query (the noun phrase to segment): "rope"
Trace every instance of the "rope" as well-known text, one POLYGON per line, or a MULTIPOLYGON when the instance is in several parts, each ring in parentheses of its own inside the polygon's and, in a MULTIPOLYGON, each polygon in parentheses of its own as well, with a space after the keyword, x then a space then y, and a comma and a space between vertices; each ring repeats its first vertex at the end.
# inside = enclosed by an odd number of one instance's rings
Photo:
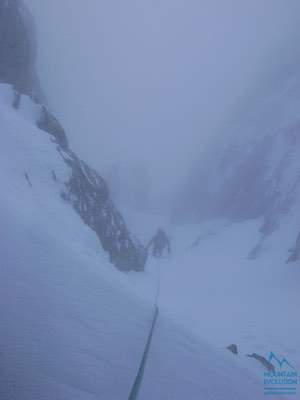
POLYGON ((155 327, 157 320, 159 311, 158 304, 158 299, 160 291, 160 275, 158 271, 158 280, 156 296, 155 295, 154 313, 150 330, 146 344, 142 359, 139 368, 138 372, 130 393, 128 400, 137 400, 143 379, 145 369, 149 352, 151 347, 151 344, 155 327))
POLYGON ((157 308, 158 305, 158 299, 160 294, 161 282, 160 268, 158 266, 157 273, 157 289, 155 299, 155 303, 154 303, 157 308))

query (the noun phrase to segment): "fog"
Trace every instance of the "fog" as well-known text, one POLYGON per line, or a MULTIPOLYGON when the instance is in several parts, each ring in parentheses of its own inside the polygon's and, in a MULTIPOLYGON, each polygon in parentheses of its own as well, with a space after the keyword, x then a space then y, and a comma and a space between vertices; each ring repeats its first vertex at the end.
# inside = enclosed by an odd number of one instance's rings
POLYGON ((166 198, 184 178, 192 163, 200 156, 207 142, 220 127, 227 113, 251 84, 260 70, 268 68, 269 55, 286 40, 299 22, 299 5, 297 0, 108 0, 24 0, 35 17, 39 43, 38 70, 50 107, 65 126, 72 148, 116 185, 116 174, 124 184, 121 190, 126 191, 126 180, 138 179, 133 171, 143 171, 139 176, 146 176, 150 183, 152 198, 166 198))

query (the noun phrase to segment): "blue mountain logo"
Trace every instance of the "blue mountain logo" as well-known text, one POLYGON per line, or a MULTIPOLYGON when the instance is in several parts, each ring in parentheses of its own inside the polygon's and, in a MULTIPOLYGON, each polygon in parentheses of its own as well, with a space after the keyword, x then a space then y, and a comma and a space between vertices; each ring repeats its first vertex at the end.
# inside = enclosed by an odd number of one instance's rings
POLYGON ((287 366, 296 371, 296 369, 289 363, 285 357, 282 359, 278 358, 275 354, 274 352, 270 352, 269 358, 268 361, 269 363, 272 363, 273 360, 273 366, 275 362, 276 362, 279 367, 282 368, 285 366, 287 366))

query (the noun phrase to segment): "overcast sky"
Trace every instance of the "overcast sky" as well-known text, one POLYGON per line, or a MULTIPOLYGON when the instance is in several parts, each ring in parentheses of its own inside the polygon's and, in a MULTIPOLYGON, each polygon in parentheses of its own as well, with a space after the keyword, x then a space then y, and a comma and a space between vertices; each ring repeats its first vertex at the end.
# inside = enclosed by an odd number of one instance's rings
POLYGON ((168 192, 180 181, 202 149, 205 143, 222 121, 228 109, 252 82, 258 70, 268 67, 268 55, 285 40, 299 22, 298 16, 300 9, 298 0, 24 0, 31 10, 36 20, 39 46, 38 70, 51 108, 65 125, 72 148, 105 175, 112 165, 120 163, 125 171, 128 164, 145 162, 151 173, 154 192, 168 192))

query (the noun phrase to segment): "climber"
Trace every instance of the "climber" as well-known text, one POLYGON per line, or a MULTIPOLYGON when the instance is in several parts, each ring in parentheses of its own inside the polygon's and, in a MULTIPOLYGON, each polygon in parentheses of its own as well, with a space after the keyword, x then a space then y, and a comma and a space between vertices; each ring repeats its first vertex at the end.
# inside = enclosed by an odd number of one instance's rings
POLYGON ((148 248, 149 250, 152 245, 152 254, 153 256, 158 258, 163 256, 163 253, 166 248, 167 250, 168 255, 170 255, 171 251, 169 238, 168 238, 166 234, 162 229, 158 229, 156 233, 150 241, 147 246, 147 250, 148 248))

